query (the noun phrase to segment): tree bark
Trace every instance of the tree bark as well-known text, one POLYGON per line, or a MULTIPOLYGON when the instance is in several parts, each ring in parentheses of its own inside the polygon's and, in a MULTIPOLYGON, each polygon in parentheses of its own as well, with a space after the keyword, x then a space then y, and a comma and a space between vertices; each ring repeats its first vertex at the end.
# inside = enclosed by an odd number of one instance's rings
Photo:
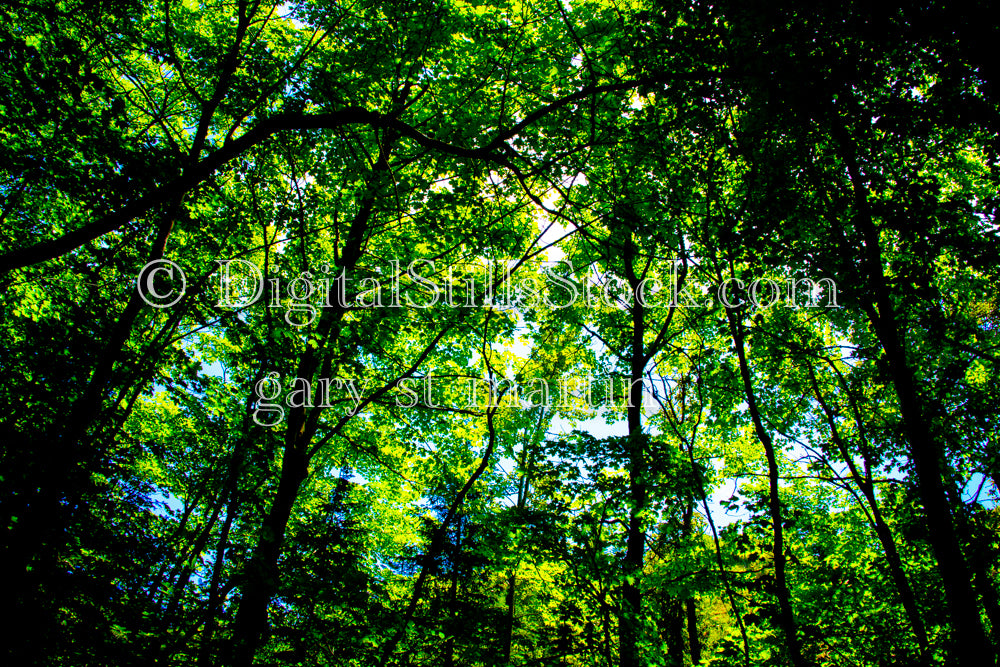
POLYGON ((769 489, 769 509, 773 533, 772 554, 775 572, 775 594, 778 600, 779 610, 778 622, 785 636, 789 657, 794 667, 803 667, 808 664, 802 654, 789 592, 786 573, 786 560, 784 552, 782 514, 779 493, 779 473, 776 454, 771 437, 764 425, 760 414, 744 347, 744 338, 741 324, 732 310, 727 308, 726 314, 738 359, 745 397, 757 437, 764 449, 767 461, 769 489))
MULTIPOLYGON (((834 413, 824 399, 812 368, 808 371, 813 390, 818 402, 826 417, 831 433, 831 437, 848 467, 855 482, 872 512, 865 512, 884 550, 891 574, 919 647, 922 663, 926 664, 929 659, 929 643, 926 632, 913 591, 906 576, 892 533, 885 521, 875 494, 874 486, 869 477, 862 475, 854 461, 853 457, 839 433, 834 417, 834 413)), ((859 424, 861 415, 857 414, 859 424)))
POLYGON ((929 540, 936 558, 954 631, 951 653, 957 664, 994 665, 994 651, 987 639, 979 615, 979 605, 971 584, 972 576, 958 539, 945 492, 943 449, 935 435, 932 423, 927 419, 912 371, 907 360, 894 303, 885 278, 878 231, 873 220, 867 189, 853 150, 853 146, 845 128, 839 119, 834 119, 831 126, 840 156, 846 166, 854 195, 856 210, 855 221, 861 231, 865 249, 864 263, 874 294, 874 303, 869 303, 867 310, 886 358, 891 381, 898 397, 904 433, 910 446, 910 456, 915 469, 919 494, 926 513, 929 540))
MULTIPOLYGON (((306 479, 311 455, 309 450, 323 408, 317 405, 308 416, 306 407, 294 408, 289 414, 277 494, 260 531, 257 545, 251 558, 234 627, 230 662, 236 667, 250 667, 267 625, 267 607, 278 587, 277 563, 283 543, 287 524, 302 483, 306 479)), ((367 191, 358 212, 352 220, 337 269, 352 271, 362 255, 363 247, 375 213, 375 195, 381 175, 389 170, 388 160, 395 137, 384 137, 378 158, 366 187, 367 191)), ((338 339, 344 310, 341 303, 323 312, 314 339, 320 343, 314 348, 307 347, 299 362, 296 377, 312 379, 320 366, 320 357, 328 341, 338 339)))
POLYGON ((693 666, 697 666, 701 664, 701 644, 698 631, 696 601, 694 598, 690 598, 685 601, 685 606, 689 649, 693 666))
MULTIPOLYGON (((644 354, 645 308, 637 297, 631 303, 631 340, 629 360, 630 369, 627 410, 628 438, 629 509, 620 624, 620 646, 619 667, 639 667, 641 663, 638 651, 642 603, 642 593, 638 580, 642 577, 646 536, 641 515, 646 505, 648 496, 645 452, 642 429, 643 379, 647 359, 644 354)), ((638 293, 639 281, 632 266, 635 245, 628 230, 623 257, 624 267, 633 295, 638 293)))

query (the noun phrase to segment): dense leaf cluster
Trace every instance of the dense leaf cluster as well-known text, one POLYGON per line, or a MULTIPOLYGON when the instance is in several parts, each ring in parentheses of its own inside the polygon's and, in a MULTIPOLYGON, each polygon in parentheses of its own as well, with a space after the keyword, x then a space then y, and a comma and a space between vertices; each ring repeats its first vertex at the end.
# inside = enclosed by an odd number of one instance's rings
POLYGON ((0 6, 0 520, 5 581, 4 665, 619 665, 993 665, 1000 635, 1000 423, 1000 226, 1000 93, 987 3, 907 3, 881 11, 860 3, 501 0, 164 2, 29 0, 0 6))

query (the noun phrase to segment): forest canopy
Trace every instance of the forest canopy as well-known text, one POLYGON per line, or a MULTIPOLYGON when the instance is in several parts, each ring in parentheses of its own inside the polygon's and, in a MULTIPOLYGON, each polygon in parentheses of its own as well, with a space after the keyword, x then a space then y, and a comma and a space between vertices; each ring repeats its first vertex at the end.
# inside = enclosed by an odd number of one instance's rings
POLYGON ((652 666, 993 665, 1000 640, 1000 425, 1000 90, 987 2, 870 4, 651 0, 344 1, 28 0, 0 3, 0 519, 7 608, 2 645, 7 665, 652 666))

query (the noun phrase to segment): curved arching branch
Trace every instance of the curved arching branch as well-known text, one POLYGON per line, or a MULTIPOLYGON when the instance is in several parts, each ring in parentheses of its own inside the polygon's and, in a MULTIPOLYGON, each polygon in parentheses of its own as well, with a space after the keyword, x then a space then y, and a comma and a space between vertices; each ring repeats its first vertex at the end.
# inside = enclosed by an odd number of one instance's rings
POLYGON ((354 106, 323 114, 283 113, 265 118, 239 137, 230 141, 184 171, 180 175, 124 206, 64 235, 0 255, 0 274, 54 259, 121 227, 129 221, 141 216, 191 190, 229 162, 278 132, 341 128, 350 125, 362 125, 377 129, 390 129, 429 150, 456 157, 491 162, 509 167, 509 156, 512 152, 506 142, 554 111, 595 94, 623 91, 645 85, 662 84, 678 80, 691 80, 720 77, 720 72, 705 72, 667 74, 596 86, 588 86, 537 109, 511 128, 502 132, 482 147, 470 148, 448 143, 422 133, 413 126, 399 119, 397 114, 385 114, 354 106))

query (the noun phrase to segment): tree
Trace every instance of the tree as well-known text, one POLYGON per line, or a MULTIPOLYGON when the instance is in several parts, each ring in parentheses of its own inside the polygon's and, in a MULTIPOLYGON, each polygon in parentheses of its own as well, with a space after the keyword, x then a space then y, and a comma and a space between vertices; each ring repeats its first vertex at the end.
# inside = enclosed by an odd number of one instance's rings
POLYGON ((997 560, 997 267, 998 103, 995 66, 985 40, 991 23, 983 3, 907 3, 888 11, 850 5, 577 0, 263 3, 117 2, 76 7, 56 0, 32 0, 0 7, 0 367, 0 522, 8 598, 18 612, 5 626, 4 651, 12 664, 475 664, 992 664, 1000 618, 997 560))

